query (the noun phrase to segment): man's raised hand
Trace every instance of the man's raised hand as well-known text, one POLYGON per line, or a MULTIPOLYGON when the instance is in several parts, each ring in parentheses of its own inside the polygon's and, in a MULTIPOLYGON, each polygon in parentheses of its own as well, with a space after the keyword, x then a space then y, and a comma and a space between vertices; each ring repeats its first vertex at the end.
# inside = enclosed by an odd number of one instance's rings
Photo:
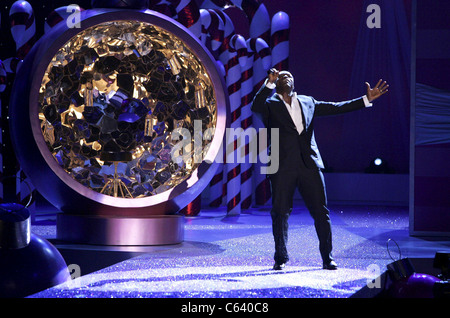
POLYGON ((276 83, 276 82, 278 78, 279 72, 276 68, 273 68, 268 71, 268 79, 270 83, 276 83))
POLYGON ((386 81, 382 81, 382 79, 380 79, 374 88, 371 88, 370 84, 367 82, 365 83, 367 88, 367 97, 370 103, 371 102, 384 94, 388 92, 388 88, 389 86, 386 81))

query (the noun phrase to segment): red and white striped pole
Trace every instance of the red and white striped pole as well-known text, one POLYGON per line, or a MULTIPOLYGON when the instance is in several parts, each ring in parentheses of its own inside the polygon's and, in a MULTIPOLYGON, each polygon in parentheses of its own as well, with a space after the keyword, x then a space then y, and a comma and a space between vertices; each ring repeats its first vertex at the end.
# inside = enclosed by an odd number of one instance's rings
MULTIPOLYGON (((211 50, 214 52, 220 49, 224 40, 224 21, 212 10, 200 9, 201 33, 200 39, 204 45, 207 45, 209 37, 211 50)), ((209 185, 210 194, 209 202, 209 206, 214 207, 218 207, 222 205, 225 191, 223 173, 224 149, 218 155, 220 163, 209 185)), ((217 61, 218 67, 225 79, 226 72, 225 67, 221 61, 217 61)))
MULTIPOLYGON (((247 59, 245 39, 241 36, 235 34, 234 26, 229 16, 220 10, 214 10, 224 23, 224 40, 220 50, 219 58, 225 66, 226 74, 226 79, 230 101, 230 129, 240 129, 241 98, 240 85, 241 79, 240 68, 246 65, 247 59)), ((241 184, 240 179, 241 163, 242 158, 238 157, 242 150, 242 146, 238 140, 242 136, 238 135, 233 135, 235 139, 230 139, 230 134, 227 134, 226 143, 226 186, 224 186, 227 205, 227 211, 228 215, 238 215, 241 211, 240 203, 241 197, 241 184)))
POLYGON ((253 124, 251 106, 252 101, 254 96, 253 91, 253 74, 254 52, 248 47, 250 39, 246 41, 246 48, 247 60, 245 65, 241 66, 242 79, 241 88, 241 125, 245 136, 248 136, 249 140, 243 140, 244 143, 243 148, 245 158, 241 166, 241 209, 249 209, 252 204, 253 183, 252 180, 252 171, 254 159, 249 156, 256 156, 256 153, 250 151, 250 143, 256 141, 256 136, 252 135, 253 124), (255 138, 255 141, 250 139, 255 138))
MULTIPOLYGON (((270 47, 266 44, 270 42, 270 17, 264 4, 257 0, 230 0, 235 6, 243 10, 249 19, 250 29, 250 37, 256 47, 256 42, 259 43, 255 49, 257 59, 253 67, 253 90, 259 89, 261 81, 259 78, 262 73, 265 80, 267 70, 270 68, 270 47)), ((258 168, 255 175, 256 182, 255 199, 257 204, 264 205, 270 200, 271 195, 269 182, 265 175, 261 175, 258 168)), ((231 2, 222 0, 205 0, 200 7, 204 8, 223 9, 231 2)), ((247 181, 248 173, 245 169, 243 177, 245 184, 247 181)), ((261 121, 252 116, 256 121, 260 128, 264 127, 261 121)), ((247 206, 249 200, 246 194, 244 207, 247 206)), ((248 123, 247 117, 245 117, 244 128, 248 123)), ((263 152, 267 152, 267 149, 259 149, 263 152)))
MULTIPOLYGON (((271 52, 269 45, 270 41, 270 17, 265 6, 257 0, 243 0, 243 9, 246 13, 250 22, 250 37, 256 41, 254 41, 256 56, 254 60, 253 75, 254 94, 259 89, 267 74, 267 70, 270 66, 271 52)), ((260 173, 260 168, 261 164, 257 163, 254 170, 255 188, 255 205, 266 205, 269 201, 271 197, 270 184, 267 176, 260 173)), ((264 126, 259 117, 253 115, 254 126, 258 133, 258 141, 260 137, 259 133, 264 126)), ((258 146, 258 153, 267 153, 267 149, 261 149, 258 146)), ((258 158, 261 158, 259 154, 258 158)))
POLYGON ((36 41, 36 32, 35 19, 33 9, 31 5, 26 1, 17 1, 12 4, 9 14, 11 29, 11 33, 14 40, 16 44, 16 55, 18 59, 23 59, 30 50, 36 41))
POLYGON ((226 69, 226 83, 228 91, 230 103, 230 129, 227 130, 226 139, 226 157, 227 191, 226 195, 227 201, 227 215, 238 215, 241 211, 241 206, 240 189, 241 185, 240 176, 240 165, 237 156, 239 150, 238 147, 238 140, 239 136, 232 134, 233 131, 241 127, 240 117, 241 107, 241 94, 240 90, 241 80, 241 66, 240 66, 238 53, 233 45, 234 40, 244 41, 243 37, 240 35, 241 40, 237 38, 239 35, 234 35, 230 42, 230 49, 228 50, 228 54, 222 54, 221 56, 227 59, 223 61, 226 69))
MULTIPOLYGON (((255 53, 253 69, 253 80, 254 94, 258 91, 263 84, 267 76, 267 70, 269 70, 271 66, 271 52, 267 43, 263 39, 259 38, 257 39, 251 39, 249 44, 251 48, 255 53)), ((271 197, 270 183, 266 175, 261 173, 261 166, 263 165, 259 159, 254 166, 255 168, 253 172, 255 183, 255 205, 266 205, 269 201, 271 197)), ((266 158, 268 149, 260 146, 267 145, 268 143, 261 142, 260 138, 267 138, 260 134, 263 128, 265 128, 263 123, 259 115, 254 113, 253 116, 253 123, 254 127, 257 131, 258 139, 258 158, 266 158)))
POLYGON ((217 58, 221 61, 225 60, 227 59, 220 56, 223 54, 228 54, 228 50, 230 49, 230 42, 231 38, 235 35, 235 30, 234 25, 232 21, 228 15, 221 10, 217 9, 211 9, 213 10, 208 10, 214 13, 222 22, 223 24, 223 40, 221 45, 219 49, 218 50, 219 54, 219 58, 217 58))
POLYGON ((197 4, 194 0, 172 0, 172 5, 175 7, 176 15, 177 13, 176 20, 186 27, 199 39, 201 35, 201 28, 200 11, 197 4))
POLYGON ((254 0, 233 0, 233 3, 242 8, 242 9, 246 14, 249 20, 250 24, 250 34, 249 32, 251 38, 260 38, 267 42, 265 43, 270 43, 270 17, 266 8, 262 1, 254 0))
POLYGON ((220 9, 224 9, 230 5, 230 3, 244 11, 250 23, 250 38, 256 38, 260 37, 268 43, 269 43, 270 39, 270 17, 266 8, 262 1, 258 0, 233 0, 229 1, 223 0, 206 0, 201 3, 201 8, 220 9))
POLYGON ((201 31, 201 41, 204 45, 208 47, 210 42, 210 49, 213 53, 217 51, 221 46, 224 39, 224 24, 221 18, 212 10, 200 9, 200 16, 202 28, 201 31))
POLYGON ((289 66, 289 43, 290 23, 288 14, 280 11, 274 15, 272 19, 271 30, 271 36, 272 58, 272 67, 273 67, 279 70, 288 70, 289 66))
MULTIPOLYGON (((200 38, 201 36, 202 24, 200 18, 200 11, 195 1, 189 0, 176 0, 171 3, 175 6, 175 10, 177 14, 176 20, 182 24, 186 27, 193 33, 195 37, 200 38)), ((184 208, 179 212, 186 216, 194 216, 199 214, 201 210, 202 199, 200 194, 191 202, 184 208)))
POLYGON ((248 53, 247 42, 243 37, 239 36, 239 40, 236 44, 235 43, 241 68, 241 127, 243 131, 243 135, 240 136, 240 153, 243 158, 238 158, 241 166, 241 209, 245 210, 251 207, 252 201, 253 186, 252 177, 252 161, 250 157, 250 138, 257 138, 251 134, 252 122, 252 116, 251 105, 253 98, 253 81, 252 77, 253 73, 253 55, 248 53), (248 139, 244 137, 248 135, 248 139))

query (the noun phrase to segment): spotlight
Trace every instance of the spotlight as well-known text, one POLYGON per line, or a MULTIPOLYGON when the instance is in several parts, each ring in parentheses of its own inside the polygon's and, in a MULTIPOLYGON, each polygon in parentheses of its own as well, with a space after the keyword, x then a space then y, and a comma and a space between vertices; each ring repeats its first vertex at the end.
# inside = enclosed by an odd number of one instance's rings
POLYGON ((397 243, 393 239, 388 239, 387 244, 387 251, 393 262, 387 265, 387 275, 385 283, 385 289, 382 293, 384 297, 391 298, 429 298, 442 297, 446 294, 448 285, 446 286, 440 284, 442 281, 438 278, 432 275, 421 273, 417 273, 410 259, 408 258, 402 258, 400 249, 397 243), (392 257, 389 250, 389 242, 393 241, 396 244, 399 252, 399 259, 395 261, 392 257))
POLYGON ((377 167, 378 166, 382 165, 383 161, 382 159, 378 158, 377 157, 374 161, 374 163, 377 167))
POLYGON ((445 293, 443 290, 448 286, 435 285, 441 282, 440 279, 431 275, 422 273, 416 273, 412 264, 408 258, 404 258, 387 265, 389 281, 387 284, 387 298, 435 298, 437 293, 440 295, 445 293))
POLYGON ((381 157, 375 157, 370 163, 368 167, 365 170, 366 173, 393 173, 393 172, 388 165, 387 161, 381 157))

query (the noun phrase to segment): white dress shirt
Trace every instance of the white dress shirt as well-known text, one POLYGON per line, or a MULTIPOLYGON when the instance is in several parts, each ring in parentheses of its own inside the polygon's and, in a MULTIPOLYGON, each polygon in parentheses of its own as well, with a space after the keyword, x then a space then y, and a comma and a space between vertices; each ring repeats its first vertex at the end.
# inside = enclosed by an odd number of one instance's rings
POLYGON ((299 135, 302 133, 303 129, 303 124, 302 115, 299 102, 297 98, 297 94, 298 93, 294 92, 291 99, 291 105, 288 104, 283 98, 283 96, 277 93, 277 94, 281 99, 284 103, 296 127, 297 131, 299 135))

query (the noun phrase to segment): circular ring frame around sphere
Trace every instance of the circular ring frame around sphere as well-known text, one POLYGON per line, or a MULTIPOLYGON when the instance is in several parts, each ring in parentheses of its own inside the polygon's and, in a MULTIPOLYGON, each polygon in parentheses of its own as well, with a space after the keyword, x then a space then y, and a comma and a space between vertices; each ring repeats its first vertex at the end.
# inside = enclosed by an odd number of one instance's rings
POLYGON ((213 176, 217 167, 215 159, 221 147, 226 125, 226 110, 228 106, 228 99, 222 77, 216 67, 216 62, 208 51, 184 26, 162 14, 149 10, 138 11, 134 10, 94 9, 81 12, 81 28, 70 28, 64 23, 59 23, 35 45, 21 65, 16 77, 11 97, 10 118, 12 139, 17 158, 22 168, 38 191, 51 203, 65 213, 92 215, 137 216, 174 214, 198 196, 205 188, 213 176), (206 70, 212 83, 216 102, 216 122, 214 136, 202 161, 186 180, 168 190, 151 196, 135 198, 116 197, 97 192, 81 184, 66 172, 57 162, 49 150, 42 134, 38 115, 39 109, 38 96, 44 74, 50 62, 57 52, 66 42, 85 29, 107 22, 121 20, 148 23, 175 35, 198 58, 206 70))

